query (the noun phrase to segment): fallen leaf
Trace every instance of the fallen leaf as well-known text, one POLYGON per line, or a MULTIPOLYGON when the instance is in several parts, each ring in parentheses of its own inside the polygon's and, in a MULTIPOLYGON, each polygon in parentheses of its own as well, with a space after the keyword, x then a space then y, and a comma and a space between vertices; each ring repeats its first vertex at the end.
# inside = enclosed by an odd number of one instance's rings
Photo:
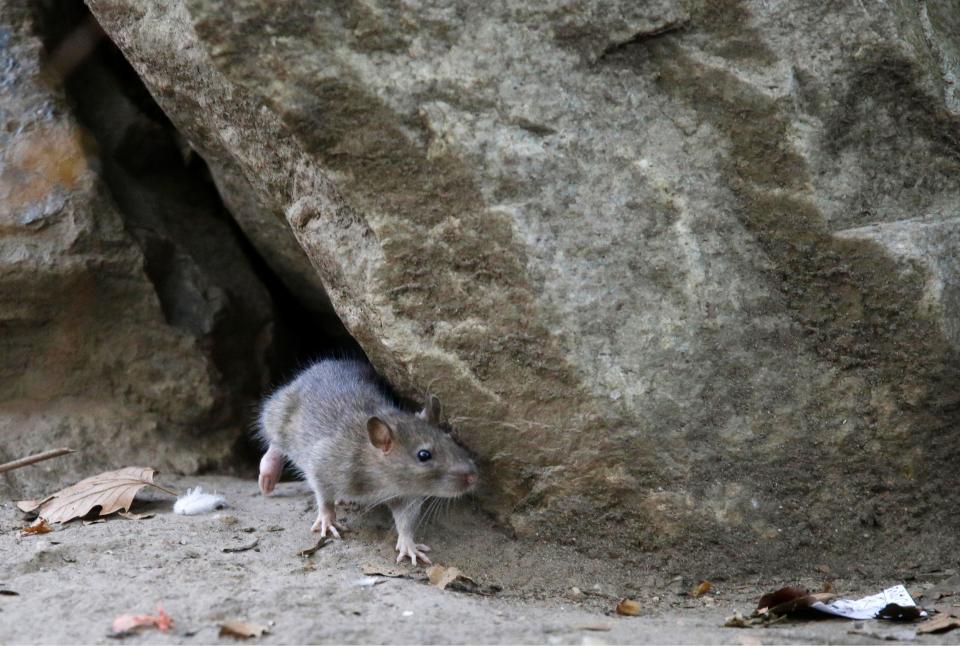
POLYGON ((751 626, 752 624, 750 619, 742 615, 739 611, 735 611, 734 614, 726 618, 724 623, 724 627, 741 628, 746 628, 751 626))
POLYGON ((708 581, 702 581, 690 591, 690 597, 698 598, 707 593, 711 591, 712 587, 712 583, 708 581))
POLYGON ((765 594, 760 598, 757 607, 758 612, 767 609, 772 609, 788 603, 793 603, 809 595, 809 590, 796 587, 784 587, 773 592, 765 594))
POLYGON ((38 515, 53 523, 62 523, 87 515, 95 508, 100 507, 99 516, 105 516, 119 510, 128 511, 137 493, 145 486, 153 486, 168 493, 175 493, 153 483, 154 470, 150 468, 136 467, 129 467, 104 473, 83 480, 54 494, 45 500, 35 505, 36 501, 21 501, 18 505, 23 511, 36 511, 38 515))
POLYGON ((53 530, 44 518, 39 518, 31 524, 21 529, 21 535, 38 535, 52 532, 53 530))
POLYGON ((229 636, 240 639, 246 639, 256 637, 261 637, 264 633, 268 632, 267 627, 240 619, 227 619, 220 623, 219 637, 229 636))
POLYGON ((17 507, 22 511, 28 513, 35 511, 39 507, 53 498, 53 496, 49 496, 41 500, 27 500, 16 502, 17 507))
POLYGON ((365 575, 372 576, 382 576, 392 578, 412 578, 413 572, 402 567, 387 566, 381 566, 370 564, 366 564, 362 566, 362 571, 365 575))
POLYGON ((305 558, 309 558, 319 550, 328 544, 329 540, 327 537, 323 536, 317 542, 314 546, 299 551, 298 555, 305 558))
POLYGON ((112 628, 114 634, 125 634, 142 628, 151 627, 155 627, 162 632, 167 632, 173 623, 173 619, 165 612, 162 606, 159 603, 157 606, 156 615, 150 615, 142 614, 134 615, 130 614, 117 616, 113 621, 112 628))
POLYGON ((123 518, 136 521, 149 519, 154 517, 156 515, 153 513, 136 513, 125 511, 121 511, 118 515, 123 518))
POLYGON ((463 576, 461 572, 458 568, 452 566, 448 567, 440 565, 433 565, 426 570, 430 584, 444 590, 447 586, 458 578, 463 576))
POLYGON ((837 596, 831 593, 816 593, 812 594, 806 589, 795 587, 785 587, 774 592, 763 595, 760 600, 755 614, 767 612, 772 615, 782 616, 791 614, 808 609, 815 602, 827 603, 837 596))
POLYGON ((615 608, 615 612, 620 615, 629 616, 637 616, 640 611, 640 604, 633 600, 624 598, 619 601, 615 608))
POLYGON ((96 518, 98 519, 88 520, 83 520, 82 523, 85 526, 104 523, 106 522, 106 519, 100 518, 96 518))
POLYGON ((954 629, 960 627, 960 618, 947 614, 939 614, 919 624, 916 628, 917 634, 924 634, 946 632, 954 629))
POLYGON ((259 538, 255 538, 248 543, 239 546, 233 547, 226 547, 222 548, 222 552, 227 553, 233 553, 244 552, 253 549, 258 546, 259 542, 259 538))
POLYGON ((915 620, 921 618, 921 609, 915 606, 904 606, 894 603, 889 603, 878 611, 877 618, 890 621, 898 621, 902 622, 915 620))
POLYGON ((756 612, 747 618, 738 611, 725 619, 724 627, 739 628, 747 628, 758 625, 765 626, 771 625, 786 619, 786 615, 780 616, 771 615, 765 610, 762 612, 756 612))
POLYGON ((501 586, 491 585, 481 585, 471 578, 463 574, 458 568, 451 566, 433 565, 426 570, 429 582, 443 590, 448 589, 461 592, 485 595, 496 594, 502 590, 501 586))

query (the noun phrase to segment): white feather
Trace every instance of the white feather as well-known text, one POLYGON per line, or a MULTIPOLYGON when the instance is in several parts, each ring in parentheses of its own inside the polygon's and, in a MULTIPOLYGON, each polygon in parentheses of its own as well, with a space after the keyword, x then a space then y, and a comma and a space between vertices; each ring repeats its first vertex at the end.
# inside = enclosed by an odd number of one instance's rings
POLYGON ((193 515, 207 513, 215 510, 224 508, 228 506, 224 496, 214 493, 204 493, 201 486, 198 486, 194 489, 188 489, 187 493, 179 497, 174 504, 174 512, 178 514, 187 515, 193 515))

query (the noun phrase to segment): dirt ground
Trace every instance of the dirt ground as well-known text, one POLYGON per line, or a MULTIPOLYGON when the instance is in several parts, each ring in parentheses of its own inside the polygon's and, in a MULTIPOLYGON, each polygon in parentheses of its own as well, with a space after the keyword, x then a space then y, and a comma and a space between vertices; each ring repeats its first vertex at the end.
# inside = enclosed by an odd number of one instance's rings
MULTIPOLYGON (((406 567, 412 578, 365 576, 363 567, 395 568, 390 516, 380 509, 361 515, 349 507, 339 510, 350 532, 306 558, 297 553, 317 542, 309 530, 314 502, 303 482, 282 483, 274 497, 260 497, 255 482, 225 477, 157 479, 180 490, 200 484, 225 496, 231 508, 205 515, 186 517, 172 513, 172 498, 154 490, 143 492, 133 511, 156 514, 145 521, 112 517, 101 523, 70 522, 43 536, 20 536, 23 516, 8 499, 0 503, 0 589, 19 594, 0 594, 0 643, 115 643, 108 635, 115 615, 152 612, 158 601, 175 621, 168 634, 150 630, 121 639, 130 643, 234 643, 231 637, 218 637, 218 623, 234 616, 267 626, 270 632, 247 643, 537 643, 560 644, 629 643, 874 643, 879 637, 913 639, 913 630, 903 625, 842 620, 786 621, 767 628, 723 629, 723 619, 737 609, 748 615, 760 594, 789 583, 819 588, 827 576, 792 581, 716 580, 712 591, 699 599, 687 594, 698 574, 632 570, 615 561, 587 556, 570 547, 515 540, 467 503, 452 508, 419 530, 418 539, 431 545, 434 562, 457 566, 483 585, 502 588, 490 595, 440 590, 425 583, 422 568, 406 567), (634 597, 641 605, 640 617, 618 617, 612 611, 619 597, 634 597), (248 546, 256 540, 255 548, 226 553, 223 549, 248 546)), ((836 590, 856 597, 902 581, 832 580, 836 590)), ((925 588, 957 573, 946 570, 919 574, 906 585, 916 598, 925 588)), ((917 638, 920 643, 958 643, 960 632, 917 638)))

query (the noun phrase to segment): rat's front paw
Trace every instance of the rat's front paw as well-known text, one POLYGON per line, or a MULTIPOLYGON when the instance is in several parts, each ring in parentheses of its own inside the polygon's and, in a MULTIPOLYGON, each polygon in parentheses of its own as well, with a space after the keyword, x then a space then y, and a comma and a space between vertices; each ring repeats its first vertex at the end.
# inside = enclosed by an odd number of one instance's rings
POLYGON ((425 564, 431 564, 430 560, 424 553, 430 551, 430 547, 424 544, 416 544, 412 538, 408 539, 401 537, 397 541, 396 549, 399 553, 397 559, 397 563, 401 563, 404 558, 409 558, 413 565, 417 565, 417 558, 421 559, 425 564))
POLYGON ((310 531, 319 532, 321 536, 327 536, 328 531, 332 537, 341 538, 338 530, 343 530, 344 526, 336 522, 335 514, 320 514, 312 526, 310 531))

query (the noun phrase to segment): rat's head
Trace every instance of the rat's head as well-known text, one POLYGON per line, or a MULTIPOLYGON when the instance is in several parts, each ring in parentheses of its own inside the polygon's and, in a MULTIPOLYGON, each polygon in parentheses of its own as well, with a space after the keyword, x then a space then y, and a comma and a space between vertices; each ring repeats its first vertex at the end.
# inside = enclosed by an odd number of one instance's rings
POLYGON ((423 410, 416 415, 404 413, 370 417, 367 421, 367 429, 371 445, 380 452, 379 461, 384 475, 403 495, 412 496, 457 497, 474 489, 478 479, 477 469, 468 454, 446 433, 438 427, 440 412, 440 402, 436 397, 430 396, 423 410))

